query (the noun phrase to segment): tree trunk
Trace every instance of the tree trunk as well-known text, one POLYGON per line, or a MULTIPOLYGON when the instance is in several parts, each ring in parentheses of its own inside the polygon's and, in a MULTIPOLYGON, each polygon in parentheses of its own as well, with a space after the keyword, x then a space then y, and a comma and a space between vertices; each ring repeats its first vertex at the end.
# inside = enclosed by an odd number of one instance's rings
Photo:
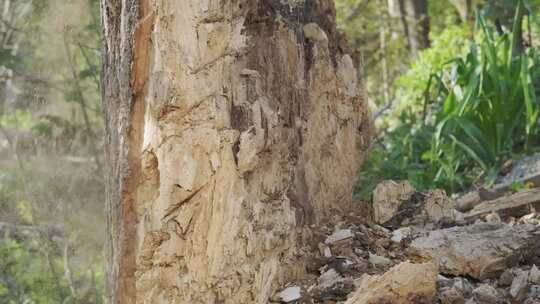
POLYGON ((267 303, 272 294, 288 280, 303 275, 304 267, 299 248, 310 240, 309 225, 322 221, 351 202, 354 178, 369 145, 370 122, 364 100, 358 65, 347 52, 345 41, 336 31, 333 1, 273 0, 122 0, 101 0, 104 32, 104 58, 103 93, 107 132, 108 271, 109 303, 267 303))
POLYGON ((417 56, 420 51, 430 46, 429 37, 429 32, 430 24, 428 12, 428 0, 400 0, 401 17, 403 25, 409 48, 413 56, 417 56))
POLYGON ((459 15, 462 22, 467 22, 472 16, 471 12, 472 10, 472 0, 450 0, 450 3, 455 7, 458 12, 459 15))

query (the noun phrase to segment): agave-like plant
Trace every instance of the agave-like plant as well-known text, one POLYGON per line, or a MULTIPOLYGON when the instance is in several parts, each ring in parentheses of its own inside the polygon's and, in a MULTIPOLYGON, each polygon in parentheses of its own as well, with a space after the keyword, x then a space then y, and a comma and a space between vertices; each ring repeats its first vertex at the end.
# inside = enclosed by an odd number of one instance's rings
POLYGON ((536 95, 535 79, 540 63, 537 51, 532 48, 522 49, 517 46, 519 31, 525 10, 523 1, 519 1, 517 8, 512 32, 500 35, 487 25, 482 14, 477 13, 477 28, 481 37, 472 43, 467 56, 450 61, 430 82, 430 90, 436 89, 438 95, 442 97, 442 103, 435 105, 436 110, 431 112, 434 119, 435 129, 430 151, 424 157, 430 160, 439 168, 436 178, 446 178, 468 169, 480 166, 482 172, 495 177, 501 162, 517 149, 528 151, 538 143, 540 101, 536 95))

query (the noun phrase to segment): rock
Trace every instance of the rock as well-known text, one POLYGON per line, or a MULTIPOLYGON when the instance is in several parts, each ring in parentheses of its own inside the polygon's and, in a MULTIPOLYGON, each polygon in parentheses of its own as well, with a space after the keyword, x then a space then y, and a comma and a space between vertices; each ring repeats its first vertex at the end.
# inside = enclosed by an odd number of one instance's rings
POLYGON ((454 278, 454 288, 466 297, 470 297, 472 294, 473 288, 471 284, 467 279, 463 278, 454 278))
POLYGON ((384 257, 369 253, 369 262, 375 266, 383 267, 388 266, 392 264, 392 261, 389 259, 385 257, 384 257))
POLYGON ((344 257, 332 257, 328 263, 328 267, 334 268, 338 273, 345 273, 349 271, 354 264, 353 262, 348 259, 344 257))
POLYGON ((301 288, 297 286, 293 286, 285 289, 276 295, 277 299, 284 303, 289 303, 298 300, 302 298, 301 293, 301 288))
POLYGON ((498 282, 498 286, 505 287, 507 287, 511 285, 514 278, 514 270, 512 269, 506 269, 501 275, 499 278, 498 282))
POLYGON ((529 273, 529 279, 528 277, 529 282, 534 283, 532 284, 540 285, 540 271, 535 264, 534 264, 529 273))
POLYGON ((528 295, 527 295, 529 299, 540 299, 540 285, 533 285, 531 286, 530 286, 528 295))
POLYGON ((310 273, 319 273, 319 269, 324 266, 328 263, 328 259, 314 256, 309 256, 305 261, 305 266, 306 270, 310 273))
POLYGON ((354 269, 359 273, 366 273, 370 267, 370 263, 366 260, 362 258, 359 258, 356 262, 354 266, 354 269))
POLYGON ((527 286, 528 281, 529 273, 526 271, 519 270, 516 274, 512 282, 509 293, 514 300, 519 302, 524 300, 527 294, 528 290, 528 284, 527 286))
POLYGON ((379 238, 373 243, 377 246, 381 248, 387 248, 389 247, 391 243, 389 239, 385 238, 379 238))
POLYGON ((443 224, 454 223, 458 212, 454 209, 455 201, 448 197, 443 190, 432 190, 425 194, 418 192, 412 187, 408 181, 399 182, 389 181, 385 181, 377 185, 373 195, 373 206, 374 220, 378 223, 386 227, 396 228, 405 225, 412 225, 443 224))
POLYGON ((489 285, 483 284, 473 290, 473 296, 476 301, 480 304, 494 304, 503 303, 500 301, 500 296, 497 290, 491 286, 489 285))
POLYGON ((486 222, 491 223, 496 223, 494 224, 501 223, 502 221, 502 220, 498 213, 493 212, 493 213, 488 214, 485 219, 486 219, 486 222))
POLYGON ((331 235, 326 238, 325 243, 325 244, 330 245, 338 242, 344 240, 354 237, 353 233, 352 233, 351 229, 341 229, 336 231, 331 235))
POLYGON ((408 181, 399 182, 391 181, 383 181, 377 185, 373 193, 373 216, 376 223, 383 224, 391 220, 399 210, 403 202, 412 198, 416 191, 408 181))
POLYGON ((312 298, 320 302, 331 300, 345 300, 347 295, 354 289, 354 284, 352 280, 347 278, 343 278, 336 270, 330 269, 322 274, 317 280, 318 284, 310 292, 312 298))
POLYGON ((325 257, 326 258, 331 258, 332 256, 332 254, 330 248, 326 245, 322 243, 318 243, 320 244, 318 245, 321 256, 325 257))
POLYGON ((446 288, 440 293, 439 298, 442 304, 465 304, 465 299, 462 293, 460 292, 455 288, 446 288))
POLYGON ((423 207, 427 215, 427 220, 432 223, 449 223, 454 222, 456 217, 455 208, 456 202, 448 197, 443 190, 435 189, 437 190, 430 190, 427 195, 425 199, 423 207))
POLYGON ((453 287, 454 283, 454 280, 451 279, 439 274, 437 277, 437 287, 440 288, 448 288, 453 287))
POLYGON ((438 269, 436 265, 432 263, 414 264, 407 261, 395 266, 385 273, 378 276, 374 276, 364 275, 359 287, 349 298, 345 304, 366 304, 389 303, 396 304, 429 303, 433 303, 435 299, 438 269))
POLYGON ((320 286, 329 286, 342 279, 341 275, 334 269, 329 269, 320 276, 317 281, 320 286))
POLYGON ((393 231, 392 235, 391 240, 396 243, 400 243, 403 240, 411 237, 413 232, 411 227, 404 227, 393 231))
POLYGON ((540 234, 537 227, 529 225, 518 225, 511 227, 501 224, 480 223, 475 225, 431 231, 427 236, 415 239, 410 246, 410 253, 412 257, 420 261, 433 260, 440 266, 443 273, 455 275, 467 275, 480 280, 499 276, 504 270, 517 264, 535 257, 540 253, 540 234))

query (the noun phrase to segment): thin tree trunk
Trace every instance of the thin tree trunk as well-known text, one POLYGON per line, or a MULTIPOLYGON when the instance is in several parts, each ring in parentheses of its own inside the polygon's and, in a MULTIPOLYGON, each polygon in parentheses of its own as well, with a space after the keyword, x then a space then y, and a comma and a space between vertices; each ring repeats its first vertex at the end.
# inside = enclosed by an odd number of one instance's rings
POLYGON ((63 41, 66 54, 67 58, 67 62, 73 79, 73 83, 78 96, 78 101, 83 118, 86 134, 88 138, 89 142, 89 148, 94 159, 96 167, 98 174, 102 174, 102 166, 99 157, 99 151, 96 140, 95 134, 92 128, 92 126, 87 110, 88 104, 84 95, 80 82, 79 76, 75 66, 74 59, 71 52, 67 39, 67 33, 64 33, 63 41))
POLYGON ((455 7, 458 12, 459 15, 462 22, 467 22, 472 16, 471 12, 472 10, 472 0, 450 0, 450 3, 455 7))
POLYGON ((400 10, 402 15, 401 17, 409 48, 413 56, 417 56, 420 51, 430 46, 429 37, 429 33, 430 25, 428 11, 428 0, 400 0, 400 10))
POLYGON ((106 122, 108 241, 108 282, 110 303, 265 303, 287 281, 304 273, 304 261, 298 254, 301 245, 310 241, 309 225, 322 221, 351 203, 354 178, 369 145, 370 120, 365 104, 358 66, 348 53, 345 41, 336 31, 333 1, 261 0, 217 1, 186 0, 182 1, 101 0, 104 31, 104 61, 103 93, 106 122))
MULTIPOLYGON (((388 66, 387 41, 387 29, 389 28, 387 23, 389 17, 386 9, 381 9, 381 16, 379 28, 380 40, 381 59, 382 73, 382 86, 384 101, 384 105, 391 108, 390 99, 389 71, 388 66)), ((380 3, 383 8, 385 7, 385 1, 381 0, 380 3)))

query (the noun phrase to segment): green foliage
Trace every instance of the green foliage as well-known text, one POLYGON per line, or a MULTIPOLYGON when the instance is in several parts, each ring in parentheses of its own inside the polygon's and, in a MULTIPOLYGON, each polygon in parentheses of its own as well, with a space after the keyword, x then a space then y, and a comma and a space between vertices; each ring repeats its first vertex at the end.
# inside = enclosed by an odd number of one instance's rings
POLYGON ((380 181, 389 179, 396 180, 409 180, 418 189, 422 190, 430 187, 434 184, 430 178, 433 174, 432 170, 421 158, 422 153, 429 149, 429 145, 433 131, 428 128, 423 128, 416 115, 411 111, 407 110, 402 112, 400 118, 401 123, 391 131, 385 133, 384 138, 377 141, 370 152, 369 157, 361 171, 359 178, 358 187, 356 190, 356 195, 365 200, 369 199, 374 188, 380 181))
POLYGON ((77 301, 71 298, 64 273, 63 254, 62 248, 64 240, 42 237, 33 237, 23 240, 11 240, 0 234, 0 291, 9 283, 9 293, 0 296, 0 303, 26 303, 21 299, 29 299, 33 303, 103 303, 103 262, 101 257, 103 226, 95 224, 100 222, 101 206, 95 204, 96 193, 102 195, 102 184, 90 174, 75 169, 88 167, 86 163, 72 163, 62 159, 58 160, 52 157, 25 159, 22 168, 17 162, 0 164, 0 208, 2 212, 2 219, 16 219, 14 225, 43 226, 59 226, 65 233, 73 250, 70 254, 73 260, 71 269, 78 295, 77 301))
MULTIPOLYGON (((435 129, 430 151, 423 156, 439 169, 435 179, 445 179, 458 173, 462 174, 478 168, 487 175, 488 183, 493 181, 503 160, 508 159, 515 149, 528 151, 537 144, 539 107, 535 85, 540 62, 540 58, 534 49, 529 49, 524 52, 518 52, 516 42, 515 32, 498 36, 486 23, 480 14, 477 19, 483 35, 481 42, 472 44, 469 52, 465 57, 454 60, 435 77, 438 96, 445 98, 441 105, 435 104, 434 121, 435 129), (448 169, 444 164, 453 164, 448 169)), ((461 183, 450 183, 450 188, 463 187, 461 183)), ((517 14, 522 14, 523 5, 519 7, 517 14)))
POLYGON ((12 112, 4 114, 0 113, 0 126, 8 130, 14 130, 16 129, 20 131, 30 131, 34 125, 34 118, 31 112, 26 110, 18 109, 12 112))
POLYGON ((466 53, 470 38, 470 30, 467 25, 453 25, 442 31, 440 35, 432 37, 432 46, 422 52, 417 60, 412 63, 409 70, 395 81, 396 99, 396 104, 393 109, 394 115, 398 117, 404 111, 411 110, 419 112, 423 111, 423 102, 425 98, 426 90, 430 83, 432 73, 439 70, 449 61, 466 53))
POLYGON ((32 244, 23 244, 13 240, 5 239, 0 242, 0 292, 0 302, 3 303, 59 303, 70 291, 66 288, 57 288, 58 281, 51 272, 46 269, 48 264, 44 255, 39 256, 38 253, 44 247, 37 245, 37 241, 32 244))
MULTIPOLYGON (((7 238, 0 239, 0 303, 11 304, 25 303, 46 304, 66 303, 91 304, 97 304, 104 303, 104 297, 95 292, 96 286, 89 285, 80 296, 73 298, 67 281, 63 275, 63 261, 59 255, 60 249, 53 241, 38 237, 27 241, 20 241, 7 238)), ((79 276, 88 276, 87 282, 92 282, 96 284, 103 279, 103 272, 96 268, 99 264, 87 266, 84 273, 78 273, 79 276)))
POLYGON ((436 40, 432 48, 424 51, 408 73, 398 80, 401 102, 394 113, 399 113, 392 130, 385 133, 379 147, 375 147, 360 176, 360 196, 365 199, 378 181, 389 178, 398 179, 408 179, 419 189, 440 187, 452 192, 464 190, 474 182, 492 183, 497 176, 502 162, 516 153, 529 152, 538 146, 540 104, 538 86, 540 82, 540 56, 534 48, 518 49, 516 31, 525 7, 521 3, 516 12, 513 32, 500 34, 478 14, 475 40, 471 40, 467 51, 463 53, 464 36, 450 34, 458 29, 451 29, 441 35, 441 41, 436 40))

